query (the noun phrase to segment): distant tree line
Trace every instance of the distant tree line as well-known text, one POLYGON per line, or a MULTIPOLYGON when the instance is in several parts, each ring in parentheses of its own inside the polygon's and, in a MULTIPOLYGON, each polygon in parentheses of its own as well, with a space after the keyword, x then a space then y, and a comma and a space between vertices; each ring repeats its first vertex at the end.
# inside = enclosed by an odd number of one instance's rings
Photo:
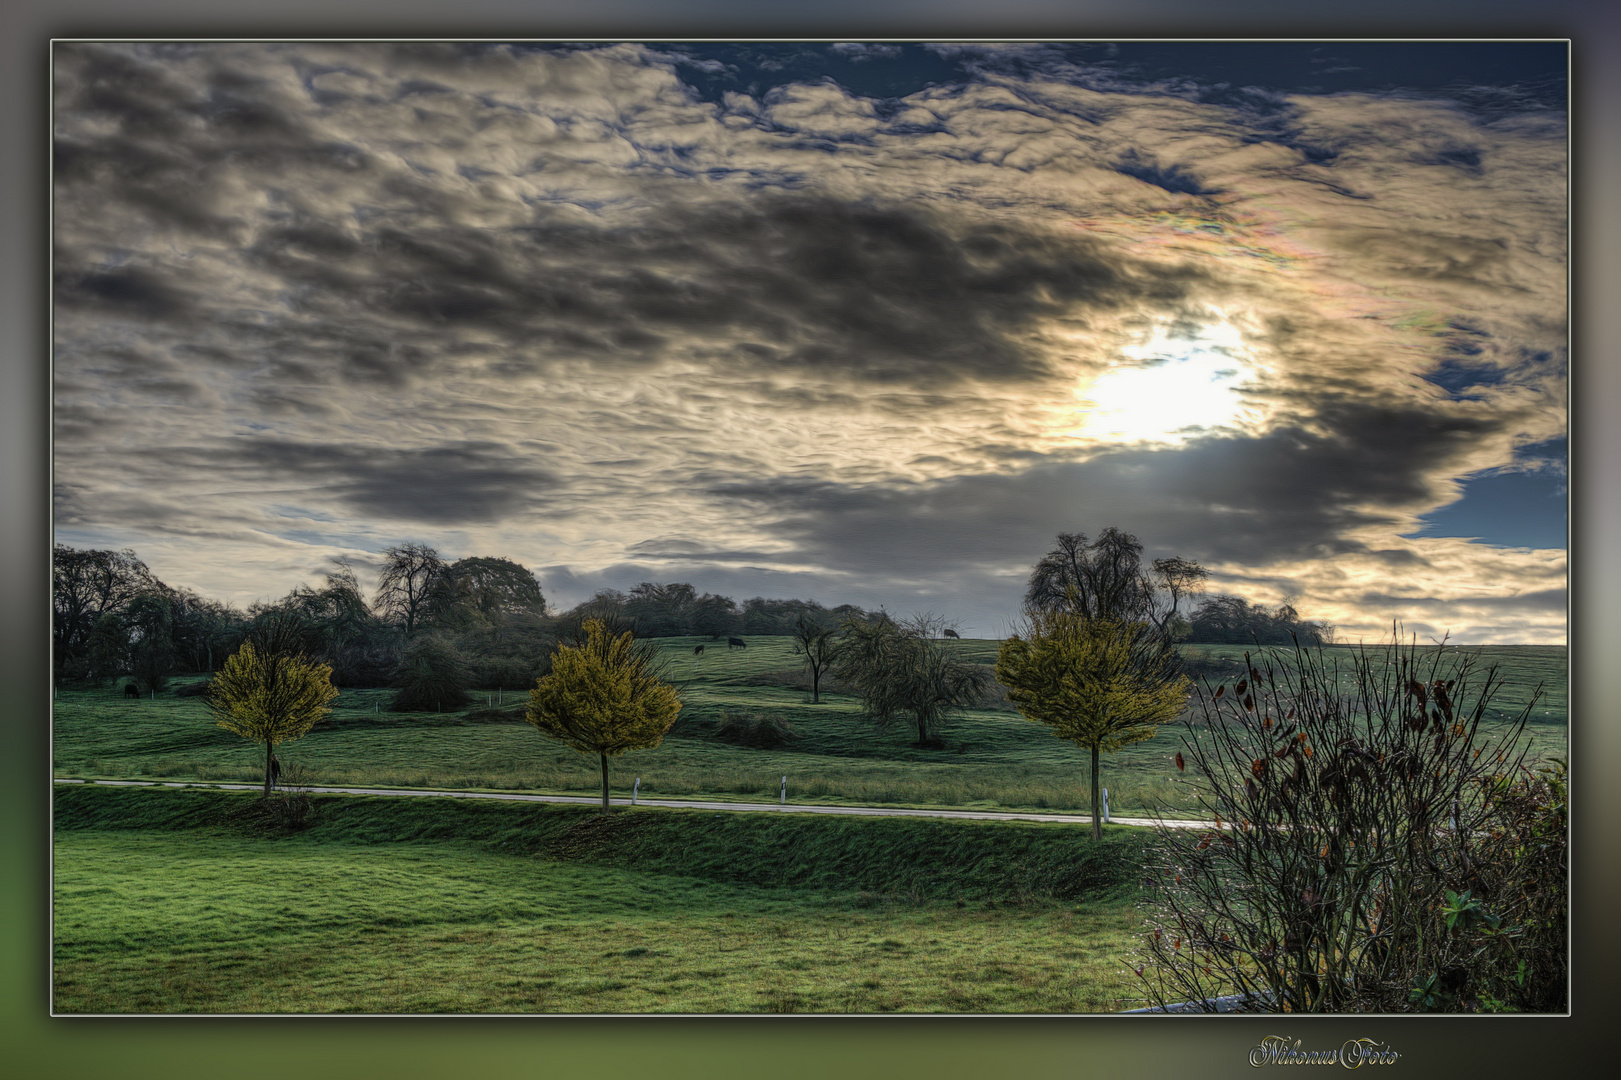
POLYGON ((1272 610, 1231 595, 1215 595, 1203 599, 1193 614, 1182 639, 1192 643, 1288 645, 1297 641, 1303 645, 1327 644, 1333 641, 1334 628, 1324 621, 1305 621, 1291 604, 1285 603, 1272 610))
POLYGON ((150 694, 162 690, 176 673, 216 671, 244 642, 274 640, 278 647, 329 666, 335 687, 397 687, 396 708, 435 710, 464 706, 468 688, 527 690, 548 670, 559 641, 573 639, 590 617, 645 638, 678 636, 789 635, 803 622, 829 628, 868 614, 852 604, 829 609, 807 600, 752 598, 740 605, 731 598, 698 592, 690 583, 641 583, 628 592, 604 590, 569 611, 553 614, 533 573, 515 561, 494 557, 447 558, 429 545, 409 543, 387 548, 376 592, 368 599, 351 567, 339 561, 319 585, 300 585, 280 599, 240 608, 162 583, 133 551, 82 549, 56 544, 53 562, 53 639, 57 682, 101 685, 126 677, 150 694))
POLYGON ((570 631, 589 617, 632 630, 637 638, 702 636, 714 639, 735 635, 793 635, 802 619, 823 627, 836 627, 851 619, 866 620, 870 613, 851 604, 829 608, 808 600, 751 598, 740 605, 731 598, 707 593, 699 594, 692 585, 684 583, 642 583, 627 592, 607 588, 559 618, 570 631))

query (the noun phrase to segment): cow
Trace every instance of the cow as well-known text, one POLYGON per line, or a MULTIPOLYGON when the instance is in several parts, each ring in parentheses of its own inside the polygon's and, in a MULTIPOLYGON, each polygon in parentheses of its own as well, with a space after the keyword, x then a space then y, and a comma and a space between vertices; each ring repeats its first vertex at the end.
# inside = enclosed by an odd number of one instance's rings
POLYGON ((126 683, 124 687, 124 697, 139 699, 141 696, 141 692, 137 685, 133 683, 126 683))
POLYGON ((944 636, 955 639, 960 639, 960 636, 956 630, 948 628, 944 630, 944 636))
POLYGON ((694 647, 693 652, 694 656, 701 656, 704 652, 705 646, 701 644, 694 647))
POLYGON ((746 643, 743 639, 735 637, 728 637, 728 648, 743 649, 747 647, 746 643))

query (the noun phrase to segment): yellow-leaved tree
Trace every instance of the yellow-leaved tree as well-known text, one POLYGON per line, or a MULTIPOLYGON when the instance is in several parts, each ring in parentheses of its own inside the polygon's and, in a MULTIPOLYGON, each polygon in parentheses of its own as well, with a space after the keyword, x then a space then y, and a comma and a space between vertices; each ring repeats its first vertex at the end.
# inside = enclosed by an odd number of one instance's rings
POLYGON ((652 649, 634 641, 631 631, 615 634, 599 619, 586 619, 577 644, 560 646, 553 658, 550 673, 540 679, 531 693, 525 718, 540 731, 582 753, 597 753, 601 758, 602 814, 609 810, 608 758, 630 750, 657 747, 676 719, 682 706, 675 688, 664 682, 652 649))
POLYGON ((209 696, 210 707, 220 727, 265 746, 265 768, 264 795, 271 794, 273 748, 304 736, 329 710, 329 704, 339 693, 330 683, 331 667, 296 654, 246 644, 226 660, 212 681, 209 696))
POLYGON ((1054 735, 1091 750, 1092 837, 1101 839, 1099 751, 1115 752, 1126 745, 1153 737, 1159 725, 1173 720, 1185 708, 1188 680, 1178 672, 1175 653, 1158 629, 1148 623, 1033 608, 1027 612, 1025 629, 1001 644, 995 670, 1010 699, 1028 719, 1050 725, 1054 735))

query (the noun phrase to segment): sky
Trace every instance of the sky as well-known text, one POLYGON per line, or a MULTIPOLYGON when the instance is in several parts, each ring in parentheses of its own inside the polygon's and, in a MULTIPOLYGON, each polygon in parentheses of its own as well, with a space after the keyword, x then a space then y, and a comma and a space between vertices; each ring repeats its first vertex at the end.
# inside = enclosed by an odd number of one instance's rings
POLYGON ((1029 570, 1058 534, 1118 527, 1141 537, 1149 556, 1182 555, 1211 569, 1210 588, 1331 622, 1349 642, 1405 631, 1462 643, 1565 642, 1567 167, 1564 43, 581 44, 59 43, 54 56, 54 500, 58 543, 134 549, 165 582, 240 604, 277 597, 346 558, 368 579, 391 544, 428 542, 449 556, 504 555, 535 570, 554 608, 645 581, 681 581, 733 597, 796 597, 947 617, 968 636, 998 636, 1013 627, 1029 570))

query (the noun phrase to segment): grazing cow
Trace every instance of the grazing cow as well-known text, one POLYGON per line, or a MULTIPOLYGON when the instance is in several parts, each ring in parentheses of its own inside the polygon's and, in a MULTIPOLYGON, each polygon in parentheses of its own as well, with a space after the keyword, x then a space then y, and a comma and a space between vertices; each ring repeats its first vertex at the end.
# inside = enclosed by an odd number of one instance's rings
POLYGON ((124 696, 127 698, 134 698, 139 699, 141 696, 141 692, 137 685, 133 683, 126 683, 124 689, 124 696))
POLYGON ((699 644, 693 650, 693 654, 696 656, 701 656, 705 649, 705 645, 699 644))
POLYGON ((728 637, 728 648, 731 649, 733 648, 742 649, 747 647, 745 641, 736 637, 728 637))
POLYGON ((955 639, 960 639, 960 636, 957 631, 949 628, 944 630, 944 636, 955 639))

